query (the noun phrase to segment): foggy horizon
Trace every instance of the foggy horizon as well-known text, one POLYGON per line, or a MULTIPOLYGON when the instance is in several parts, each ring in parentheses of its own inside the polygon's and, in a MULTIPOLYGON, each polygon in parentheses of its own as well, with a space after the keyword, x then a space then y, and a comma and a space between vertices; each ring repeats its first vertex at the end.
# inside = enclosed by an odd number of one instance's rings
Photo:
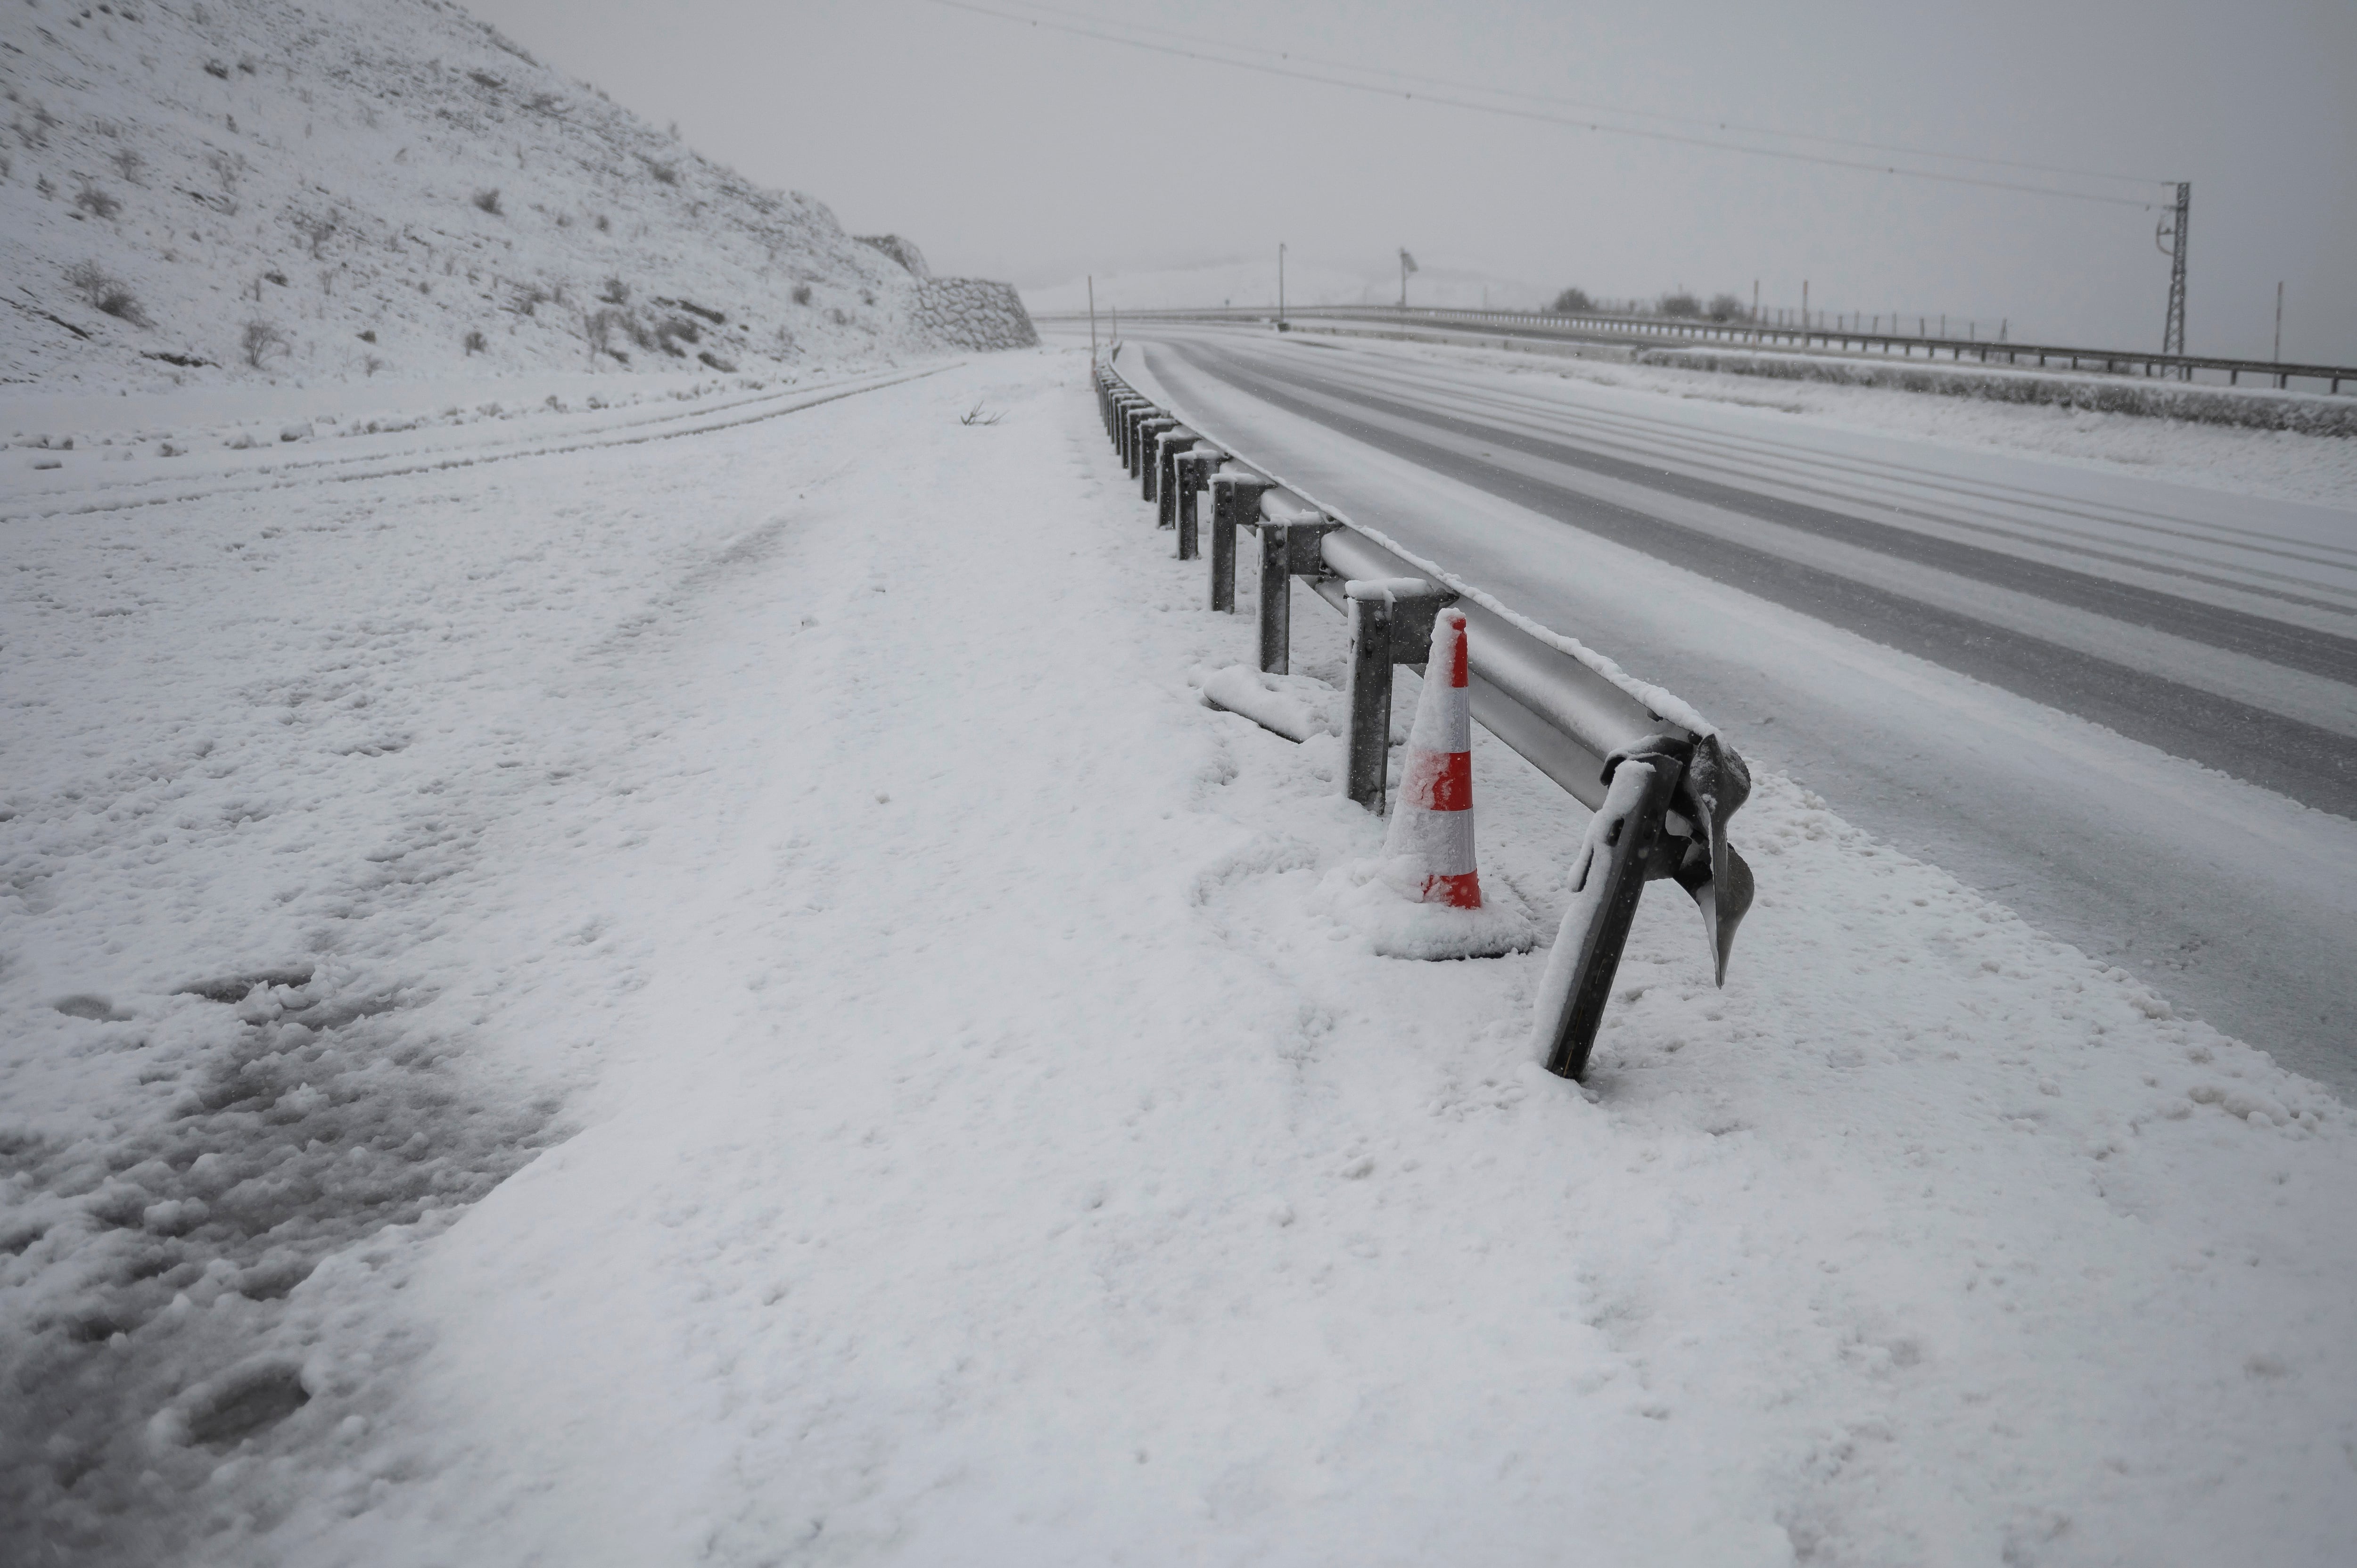
MULTIPOLYGON (((615 1, 485 0, 471 8, 531 49, 753 178, 823 200, 851 231, 906 233, 945 272, 1002 278, 1031 290, 1112 274, 1265 257, 1272 282, 1279 241, 1296 260, 1379 272, 1397 251, 1555 290, 1649 299, 1676 287, 1797 307, 1805 278, 1815 309, 2010 320, 2012 338, 2157 349, 2169 283, 2151 210, 1835 167, 1540 124, 1280 77, 1015 23, 924 0, 772 9, 718 0, 649 11, 615 1), (1146 129, 1165 149, 1148 179, 1135 162, 1146 129)), ((1527 4, 1414 7, 1331 0, 1267 15, 1222 0, 1178 9, 1077 1, 1028 10, 1047 20, 1191 47, 1193 37, 1539 96, 1996 159, 2191 181, 2188 351, 2264 358, 2272 350, 2276 282, 2285 284, 2283 358, 2323 363, 2357 360, 2357 306, 2339 282, 2356 238, 2357 13, 2287 3, 2227 16, 2196 5, 1981 6, 1925 18, 1826 4, 1771 20, 1725 3, 1563 16, 1527 4)), ((1953 163, 1941 166, 1998 179, 2045 177, 1953 163)))

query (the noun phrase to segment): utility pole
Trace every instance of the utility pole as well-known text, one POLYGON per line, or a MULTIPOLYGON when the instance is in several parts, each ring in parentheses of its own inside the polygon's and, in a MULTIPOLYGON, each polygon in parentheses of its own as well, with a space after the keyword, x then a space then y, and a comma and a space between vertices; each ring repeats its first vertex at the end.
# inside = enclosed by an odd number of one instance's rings
POLYGON ((1286 330, 1285 289, 1285 271, 1286 243, 1281 242, 1279 245, 1278 266, 1278 331, 1286 330))
POLYGON ((2279 280, 2276 292, 2275 319, 2274 349, 2273 359, 2279 363, 2281 360, 2281 333, 2285 284, 2279 280))
POLYGON ((1808 280, 1804 279, 1803 288, 1803 302, 1800 325, 1803 330, 1804 346, 1806 341, 1806 335, 1809 325, 1809 295, 1810 285, 1808 280))
POLYGON ((1097 356, 1098 349, 1096 320, 1093 304, 1093 290, 1092 274, 1089 274, 1087 280, 1092 344, 1092 359, 1093 363, 1097 356))
POLYGON ((2156 243, 2171 260, 2171 274, 2164 329, 2163 354, 2184 354, 2185 327, 2187 247, 2190 220, 2190 182, 2177 183, 2173 209, 2157 224, 2156 243), (2169 242, 2164 248, 2158 244, 2161 240, 2169 242))

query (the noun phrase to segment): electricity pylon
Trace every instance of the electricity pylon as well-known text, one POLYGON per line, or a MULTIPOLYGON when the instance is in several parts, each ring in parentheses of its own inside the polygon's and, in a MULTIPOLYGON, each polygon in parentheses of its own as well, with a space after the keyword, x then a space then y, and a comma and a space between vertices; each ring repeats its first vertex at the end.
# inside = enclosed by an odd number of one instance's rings
POLYGON ((2162 250, 2171 258, 2171 274, 2165 323, 2163 354, 2184 354, 2187 246, 2190 215, 2190 182, 2177 183, 2174 209, 2157 225, 2156 242, 2169 242, 2162 250))

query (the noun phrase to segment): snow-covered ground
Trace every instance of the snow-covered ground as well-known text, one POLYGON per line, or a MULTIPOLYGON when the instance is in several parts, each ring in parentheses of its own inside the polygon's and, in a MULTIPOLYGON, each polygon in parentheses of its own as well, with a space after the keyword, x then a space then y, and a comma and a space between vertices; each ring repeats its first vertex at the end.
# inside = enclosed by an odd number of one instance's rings
MULTIPOLYGON (((0 1531, 67 1561, 404 1564, 933 1562, 2336 1563, 2357 1531, 2357 1135, 2338 1101, 1767 777, 1734 828, 1762 887, 1722 993, 1682 899, 1646 902, 1585 1090, 1526 1060, 1527 1008, 1545 951, 1454 964, 1379 958, 1342 916, 1383 827, 1339 798, 1335 741, 1293 745, 1202 703, 1192 682, 1248 654, 1251 615, 1216 618, 1103 446, 1079 354, 1045 351, 620 409, 551 408, 238 452, 206 444, 162 506, 142 463, 10 474, 0 839, 0 1531)), ((1584 813, 1501 746, 1475 742, 1482 873, 1552 929, 1584 813)), ((1339 684, 1340 623, 1304 598, 1295 669, 1339 684)))

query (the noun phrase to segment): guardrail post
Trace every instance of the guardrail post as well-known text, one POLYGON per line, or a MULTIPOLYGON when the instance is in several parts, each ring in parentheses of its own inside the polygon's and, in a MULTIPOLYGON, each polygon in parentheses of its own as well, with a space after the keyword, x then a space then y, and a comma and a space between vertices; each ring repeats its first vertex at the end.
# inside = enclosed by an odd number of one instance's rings
POLYGON ((1259 589, 1259 669, 1265 673, 1289 674, 1290 564, 1286 536, 1289 525, 1260 522, 1261 564, 1259 589))
POLYGON ((1210 565, 1210 608, 1215 612, 1233 613, 1236 568, 1236 531, 1241 524, 1258 516, 1260 497, 1272 487, 1269 482, 1246 473, 1214 472, 1211 481, 1212 499, 1212 530, 1210 565))
POLYGON ((1152 405, 1140 396, 1130 401, 1121 414, 1121 435, 1119 444, 1119 455, 1126 471, 1135 476, 1135 432, 1138 423, 1151 412, 1152 405))
POLYGON ((1150 468, 1144 499, 1156 501, 1157 508, 1157 526, 1164 528, 1175 527, 1177 520, 1173 505, 1174 463, 1179 452, 1193 444, 1200 436, 1182 424, 1174 423, 1172 426, 1156 434, 1147 456, 1150 468))
POLYGON ((1132 393, 1122 403, 1116 414, 1115 451, 1126 470, 1130 465, 1134 428, 1136 422, 1151 405, 1141 396, 1132 393))
POLYGON ((1392 658, 1394 604, 1389 595, 1362 596, 1353 592, 1349 598, 1350 658, 1346 682, 1348 730, 1344 792, 1353 801, 1381 817, 1386 806, 1389 741, 1394 680, 1392 658))
MULTIPOLYGON (((1208 488, 1210 477, 1226 455, 1205 442, 1198 441, 1192 449, 1177 455, 1173 463, 1175 498, 1173 505, 1178 533, 1178 558, 1184 561, 1200 558, 1198 496, 1208 488)), ((1232 540, 1229 547, 1232 557, 1232 540)))
POLYGON ((1590 821, 1571 901, 1542 980, 1534 1026, 1548 1071, 1575 1080, 1584 1075, 1639 901, 1661 843, 1665 816, 1685 761, 1676 740, 1657 735, 1609 759, 1609 784, 1606 800, 1590 821))
POLYGON ((1141 481, 1141 499, 1151 501, 1157 498, 1155 458, 1157 436, 1165 431, 1176 427, 1178 420, 1155 409, 1136 423, 1131 458, 1131 473, 1141 481))
POLYGON ((1132 405, 1125 418, 1125 441, 1122 456, 1125 469, 1134 478, 1137 472, 1137 455, 1140 425, 1155 413, 1153 405, 1142 399, 1132 405))
POLYGON ((1112 440, 1116 454, 1125 465, 1127 450, 1127 430, 1131 413, 1144 402, 1133 392, 1125 391, 1114 396, 1112 418, 1112 440))
POLYGON ((1325 535, 1341 525, 1311 511, 1294 517, 1269 519, 1264 498, 1259 531, 1262 545, 1260 599, 1260 669, 1268 673, 1289 674, 1290 579, 1293 575, 1328 576, 1320 547, 1325 535))
POLYGON ((1394 666, 1422 663, 1428 655, 1437 612, 1455 602, 1458 596, 1424 578, 1356 579, 1343 584, 1351 637, 1345 704, 1349 716, 1344 787, 1349 799, 1378 815, 1385 813, 1394 666))

